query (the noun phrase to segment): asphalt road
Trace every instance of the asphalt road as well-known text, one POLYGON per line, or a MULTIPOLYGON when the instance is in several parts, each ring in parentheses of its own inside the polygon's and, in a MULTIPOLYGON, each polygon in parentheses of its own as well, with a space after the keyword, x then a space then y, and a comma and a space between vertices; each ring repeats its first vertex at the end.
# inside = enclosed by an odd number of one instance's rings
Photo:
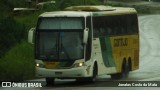
MULTIPOLYGON (((126 83, 120 81, 140 81, 140 84, 145 84, 141 81, 149 81, 145 83, 157 84, 160 86, 160 15, 142 15, 144 16, 139 16, 139 20, 140 38, 140 69, 132 72, 130 72, 129 78, 116 81, 112 81, 110 78, 110 76, 106 75, 98 77, 96 82, 94 83, 76 83, 75 80, 56 80, 56 84, 52 86, 46 86, 44 80, 45 79, 38 79, 33 81, 43 81, 42 84, 42 88, 38 87, 39 88, 0 88, 2 90, 44 90, 86 90, 128 90, 160 90, 160 87, 153 86, 155 87, 150 87, 146 86, 146 87, 141 86, 131 87, 115 87, 113 86, 118 86, 119 83, 126 83), (159 81, 159 82, 155 82, 156 81, 159 81), (109 87, 112 86, 114 87, 109 87), (151 81, 155 81, 153 82, 151 81)), ((133 84, 128 82, 127 82, 129 84, 133 84)), ((137 83, 139 82, 135 82, 133 83, 137 83)))

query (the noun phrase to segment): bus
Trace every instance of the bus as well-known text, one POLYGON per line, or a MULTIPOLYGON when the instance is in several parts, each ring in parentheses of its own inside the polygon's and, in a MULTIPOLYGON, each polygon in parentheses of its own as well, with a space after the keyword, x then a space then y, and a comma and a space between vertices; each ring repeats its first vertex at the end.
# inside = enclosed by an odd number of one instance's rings
POLYGON ((112 79, 119 79, 125 77, 127 77, 130 71, 137 70, 139 67, 139 33, 137 13, 134 8, 115 7, 107 6, 72 6, 68 7, 63 11, 46 12, 40 15, 38 19, 36 27, 29 30, 28 39, 29 42, 34 44, 35 52, 36 72, 36 76, 45 78, 47 84, 54 84, 55 78, 64 79, 72 78, 78 81, 85 81, 89 82, 91 81, 95 81, 96 77, 100 75, 110 75, 112 79))

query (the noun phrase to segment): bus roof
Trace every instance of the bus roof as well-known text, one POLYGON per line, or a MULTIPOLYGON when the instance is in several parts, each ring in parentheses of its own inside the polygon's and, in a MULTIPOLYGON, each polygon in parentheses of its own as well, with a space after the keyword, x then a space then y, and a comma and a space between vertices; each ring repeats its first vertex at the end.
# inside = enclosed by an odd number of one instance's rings
POLYGON ((116 7, 106 6, 100 5, 102 6, 73 6, 65 8, 65 10, 68 10, 66 11, 60 11, 46 12, 40 15, 39 17, 83 17, 90 16, 92 12, 93 17, 94 16, 103 16, 116 15, 131 14, 137 14, 136 10, 134 8, 120 7, 116 7))
POLYGON ((52 12, 46 12, 40 15, 39 17, 84 17, 89 16, 92 14, 89 12, 84 12, 70 11, 56 11, 52 12))
POLYGON ((98 6, 73 6, 65 8, 65 10, 74 11, 101 11, 106 10, 107 11, 114 10, 114 8, 110 6, 107 6, 102 5, 98 6))
POLYGON ((73 6, 65 8, 65 10, 70 11, 83 11, 92 12, 93 14, 93 16, 98 16, 96 15, 100 16, 103 15, 101 16, 105 15, 103 16, 112 15, 116 15, 121 14, 119 15, 124 14, 131 14, 135 13, 136 14, 137 13, 135 9, 134 8, 124 7, 117 7, 107 6, 102 5, 98 6, 73 6))

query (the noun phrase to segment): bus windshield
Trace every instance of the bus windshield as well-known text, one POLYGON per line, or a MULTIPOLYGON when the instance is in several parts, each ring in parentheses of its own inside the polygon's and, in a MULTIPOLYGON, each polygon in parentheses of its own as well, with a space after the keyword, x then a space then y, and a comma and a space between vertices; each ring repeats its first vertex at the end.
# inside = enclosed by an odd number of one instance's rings
POLYGON ((83 18, 79 18, 81 17, 78 18, 74 17, 75 18, 71 17, 73 18, 69 17, 67 18, 63 17, 59 18, 61 17, 58 17, 54 18, 41 18, 39 24, 38 28, 41 29, 53 29, 51 30, 56 29, 83 29, 83 18))
POLYGON ((84 54, 83 39, 83 24, 81 19, 76 18, 72 19, 64 18, 64 20, 61 18, 57 18, 51 19, 51 20, 47 18, 48 19, 41 19, 41 21, 37 30, 38 34, 36 38, 36 55, 37 59, 46 60, 74 60, 83 58, 84 54))

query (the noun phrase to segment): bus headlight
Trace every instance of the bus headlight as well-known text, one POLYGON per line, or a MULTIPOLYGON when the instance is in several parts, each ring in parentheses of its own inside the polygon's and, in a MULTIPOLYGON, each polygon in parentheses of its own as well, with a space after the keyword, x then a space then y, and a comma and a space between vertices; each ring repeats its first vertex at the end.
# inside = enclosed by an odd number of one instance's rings
POLYGON ((44 64, 40 63, 36 63, 36 67, 44 67, 44 64))
POLYGON ((79 62, 81 63, 76 63, 75 62, 74 67, 80 67, 85 66, 85 63, 83 62, 79 62))
POLYGON ((41 65, 37 63, 36 66, 39 67, 41 65))
POLYGON ((45 67, 45 63, 41 60, 35 60, 35 65, 36 67, 40 67, 44 68, 45 67))

